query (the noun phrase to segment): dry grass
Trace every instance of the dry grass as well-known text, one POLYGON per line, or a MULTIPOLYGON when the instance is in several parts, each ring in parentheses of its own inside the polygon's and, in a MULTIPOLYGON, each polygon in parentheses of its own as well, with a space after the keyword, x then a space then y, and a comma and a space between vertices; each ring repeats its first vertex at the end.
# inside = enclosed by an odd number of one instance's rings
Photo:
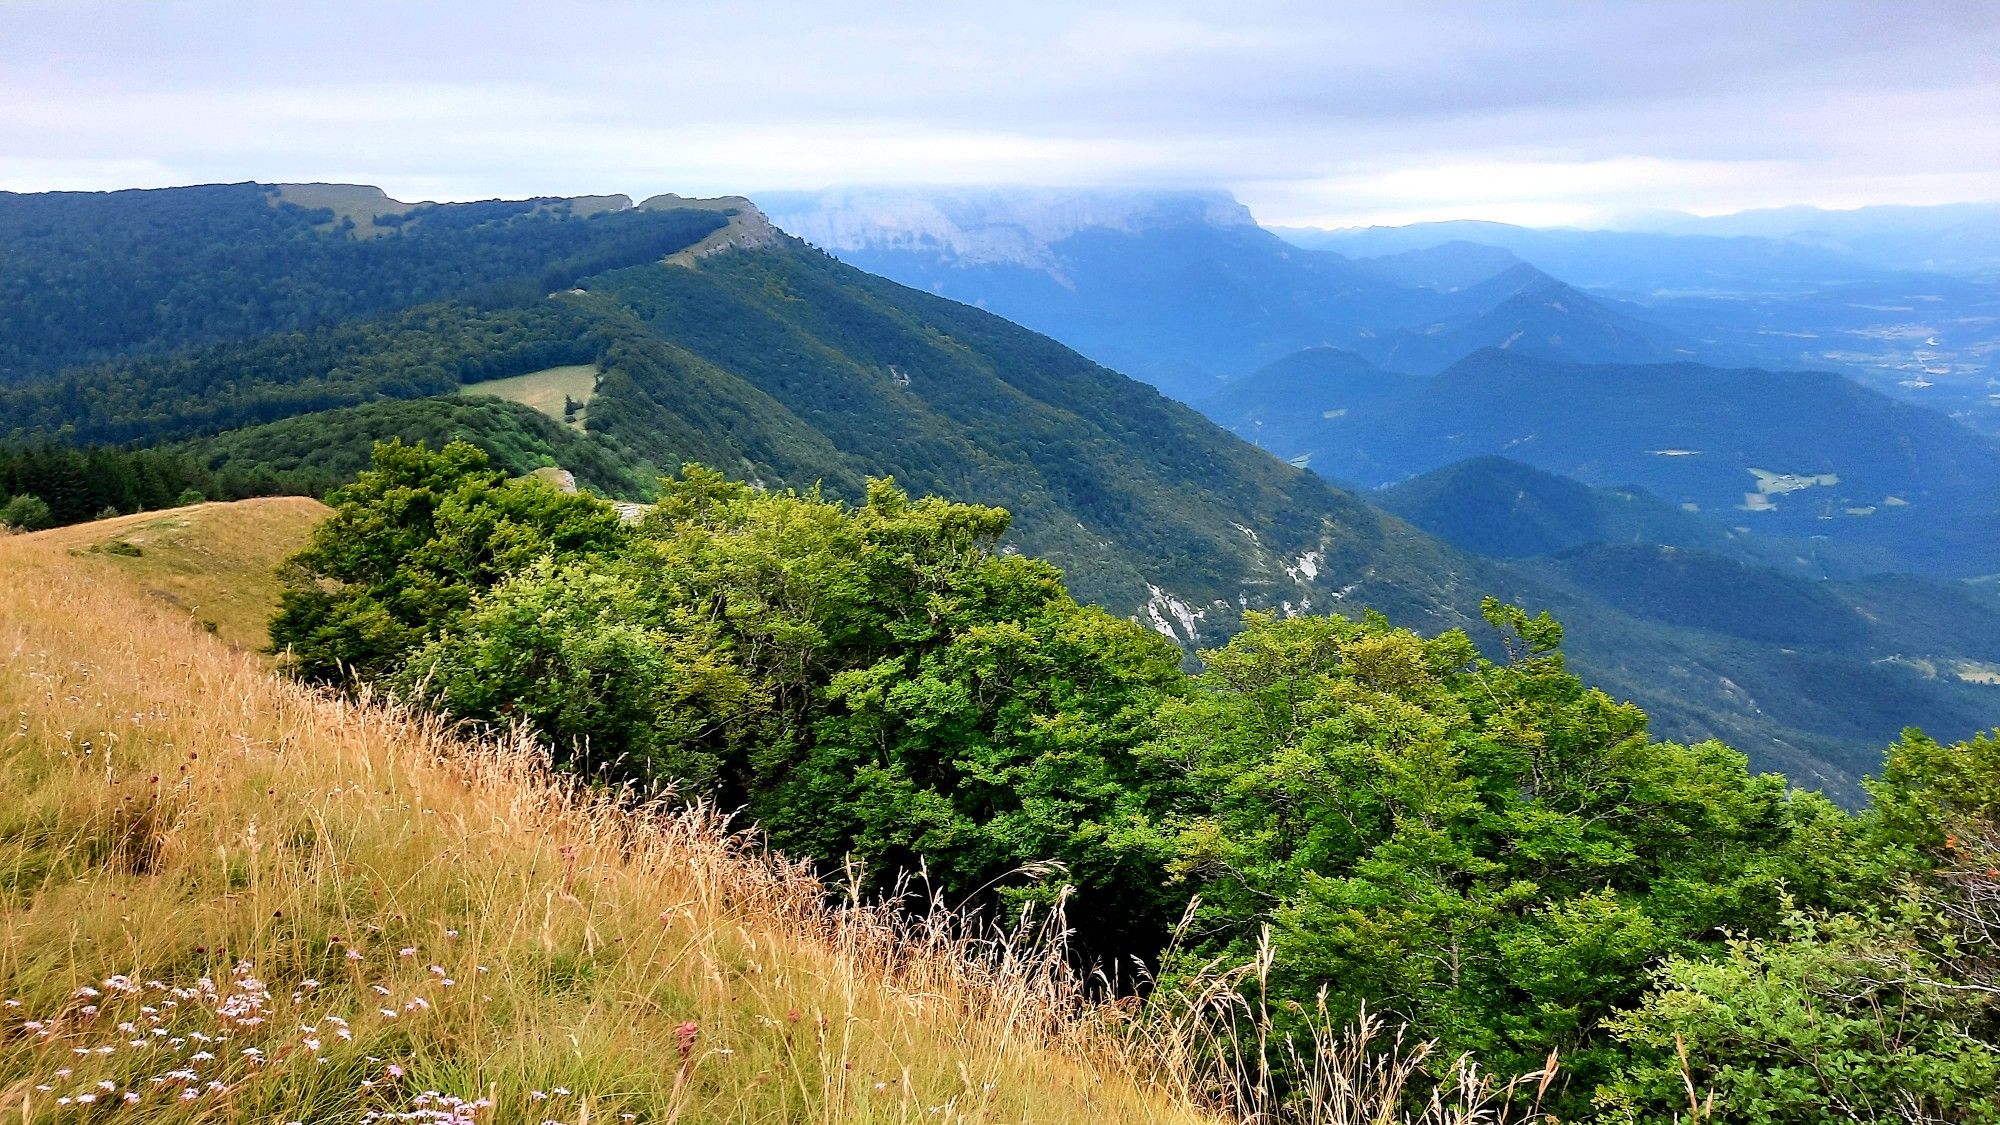
POLYGON ((148 512, 59 528, 20 541, 30 555, 66 554, 64 569, 111 578, 116 586, 140 592, 168 608, 180 611, 234 645, 259 650, 268 644, 267 624, 276 607, 280 590, 273 569, 282 558, 302 547, 311 529, 330 511, 316 500, 299 497, 276 497, 233 503, 207 503, 161 512, 148 512))
MULTIPOLYGON (((1289 1109, 1259 1091, 1260 1064, 1220 1080, 1206 1065, 1249 1013, 1218 989, 1154 1023, 1136 1025, 1094 1006, 1051 942, 974 935, 942 913, 916 918, 830 899, 807 872, 763 855, 707 810, 635 804, 564 783, 524 744, 478 746, 385 707, 329 699, 272 676, 257 656, 206 633, 161 597, 137 559, 89 552, 90 545, 171 519, 210 529, 212 543, 181 543, 217 566, 207 580, 241 585, 246 604, 266 596, 258 570, 290 547, 314 513, 293 503, 206 507, 0 541, 0 881, 0 1119, 240 1122, 994 1121, 1185 1122, 1233 1118, 1387 1122, 1426 1064, 1420 1052, 1382 1052, 1366 1038, 1327 1039, 1303 1066, 1328 1077, 1289 1109)), ((1450 1107, 1407 1120, 1486 1121, 1492 1088, 1473 1074, 1450 1107)))

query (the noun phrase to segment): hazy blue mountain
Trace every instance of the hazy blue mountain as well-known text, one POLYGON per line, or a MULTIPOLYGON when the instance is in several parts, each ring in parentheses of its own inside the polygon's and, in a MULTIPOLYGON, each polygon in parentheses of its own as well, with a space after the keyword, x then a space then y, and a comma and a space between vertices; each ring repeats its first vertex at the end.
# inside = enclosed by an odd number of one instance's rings
POLYGON ((1988 433, 2000 429, 2000 216, 2000 205, 1971 204, 1934 208, 1865 208, 1845 213, 1793 208, 1712 218, 1654 216, 1651 230, 1545 230, 1467 221, 1338 230, 1284 230, 1284 237, 1298 245, 1358 256, 1431 254, 1463 257, 1467 243, 1515 255, 1598 298, 1632 302, 1627 314, 1667 330, 1702 362, 1836 370, 1883 392, 1937 409, 1988 433))
POLYGON ((1585 294, 1526 265, 1518 265, 1473 289, 1504 285, 1515 291, 1487 309, 1418 330, 1408 330, 1365 342, 1362 349, 1385 368, 1427 374, 1434 373, 1479 350, 1490 347, 1526 355, 1584 363, 1651 363, 1690 358, 1697 350, 1671 330, 1649 323, 1626 308, 1585 294))
POLYGON ((1587 544, 1660 545, 1737 555, 1752 538, 1661 500, 1640 487, 1596 488, 1504 457, 1483 456, 1445 466, 1369 495, 1369 500, 1430 533, 1474 553, 1499 557, 1524 557, 1551 554, 1587 544))
POLYGON ((1461 240, 1442 243, 1377 257, 1357 259, 1357 265, 1379 278, 1399 285, 1421 287, 1446 292, 1456 292, 1489 280, 1525 263, 1517 256, 1501 247, 1461 240))
POLYGON ((1414 392, 1421 382, 1412 376, 1383 370, 1355 352, 1324 346, 1304 349, 1246 375, 1229 380, 1220 392, 1195 404, 1204 414, 1224 427, 1285 459, 1304 465, 1308 451, 1317 436, 1342 429, 1349 418, 1362 419, 1414 392))
POLYGON ((1638 484, 1663 499, 1764 535, 1825 541, 1854 566, 1964 576, 2000 571, 2000 541, 1990 533, 2000 515, 2000 444, 1929 410, 1898 402, 1831 373, 1720 369, 1689 363, 1665 365, 1573 365, 1490 349, 1467 358, 1400 399, 1338 427, 1323 427, 1305 450, 1313 467, 1336 479, 1383 486, 1470 457, 1498 453, 1593 485, 1638 484))
POLYGON ((1698 341, 1697 347, 1769 367, 1810 367, 1840 371, 1886 394, 1933 408, 1983 432, 2000 434, 2000 284, 1973 282, 1940 275, 1899 274, 1800 294, 1732 296, 1664 295, 1647 302, 1646 317, 1698 341))
POLYGON ((1226 195, 1210 193, 1119 193, 990 189, 845 189, 814 194, 770 193, 758 198, 777 224, 864 270, 1001 314, 1189 402, 1207 398, 1222 381, 1312 345, 1360 348, 1371 339, 1487 310, 1469 303, 1465 287, 1443 283, 1485 273, 1490 253, 1476 269, 1437 254, 1429 264, 1377 265, 1295 247, 1255 224, 1247 210, 1226 195))
POLYGON ((1365 258, 1413 252, 1461 242, 1502 249, 1579 288, 1641 298, 1664 292, 1727 293, 1781 293, 1807 291, 1895 272, 1834 249, 1775 238, 1626 231, 1530 228, 1495 222, 1461 220, 1400 226, 1339 229, 1274 228, 1293 245, 1365 258))
POLYGON ((2000 203, 1960 203, 1931 206, 1872 206, 1835 210, 1804 206, 1762 209, 1709 217, 1670 213, 1643 217, 1629 225, 1670 233, 1776 238, 1837 250, 1886 269, 1942 273, 1989 281, 2000 280, 2000 203))

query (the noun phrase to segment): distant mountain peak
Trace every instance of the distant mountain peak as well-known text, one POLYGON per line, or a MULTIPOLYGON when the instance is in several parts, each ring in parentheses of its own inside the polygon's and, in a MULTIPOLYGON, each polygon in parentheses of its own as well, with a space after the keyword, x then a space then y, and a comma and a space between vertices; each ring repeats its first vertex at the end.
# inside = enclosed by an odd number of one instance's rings
POLYGON ((809 193, 766 193, 757 199, 778 226, 831 252, 878 251, 925 251, 964 265, 1013 264, 1053 270, 1057 264, 1052 245, 1088 229, 1134 232, 1174 227, 1201 226, 1227 229, 1256 226, 1249 210, 1224 191, 1133 191, 1045 188, 884 188, 852 187, 809 193))

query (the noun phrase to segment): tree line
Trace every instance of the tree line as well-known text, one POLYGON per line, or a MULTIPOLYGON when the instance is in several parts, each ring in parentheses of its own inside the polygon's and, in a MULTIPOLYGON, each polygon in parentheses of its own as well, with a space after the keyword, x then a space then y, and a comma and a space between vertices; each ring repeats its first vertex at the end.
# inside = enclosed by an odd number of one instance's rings
POLYGON ((652 260, 685 247, 726 222, 724 214, 701 210, 629 211, 579 218, 549 199, 418 206, 383 237, 358 238, 326 208, 308 209, 284 202, 267 185, 237 184, 109 193, 0 194, 0 244, 8 248, 5 276, 0 278, 0 385, 48 377, 66 369, 145 352, 158 352, 273 334, 298 333, 420 304, 463 298, 486 307, 532 302, 593 273, 652 260))
POLYGON ((0 446, 0 524, 14 530, 33 531, 106 517, 199 502, 303 491, 261 468, 216 472, 202 459, 184 451, 161 449, 76 448, 52 445, 0 446))

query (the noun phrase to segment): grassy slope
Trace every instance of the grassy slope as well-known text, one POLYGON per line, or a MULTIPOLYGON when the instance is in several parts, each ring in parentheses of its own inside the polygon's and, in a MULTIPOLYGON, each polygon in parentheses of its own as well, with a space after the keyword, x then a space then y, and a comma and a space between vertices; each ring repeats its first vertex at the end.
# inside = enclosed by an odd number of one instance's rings
POLYGON ((237 503, 208 503, 162 512, 148 512, 55 529, 5 546, 44 555, 60 552, 67 566, 91 578, 108 579, 120 587, 185 614, 233 646, 257 651, 268 644, 267 622, 277 607, 279 589, 274 570, 276 560, 297 547, 328 509, 316 500, 299 497, 276 497, 237 503))
POLYGON ((1182 1104, 1142 1091, 1087 1030, 1035 1016, 1051 993, 1020 968, 988 976, 968 970, 957 944, 893 935, 879 916, 826 910, 817 886, 740 849, 701 814, 633 813, 573 798, 518 754, 485 753, 376 709, 322 699, 270 675, 255 656, 206 635, 156 589, 202 606, 200 590, 237 590, 242 610, 269 596, 268 571, 311 524, 310 502, 285 500, 202 506, 0 541, 0 720, 0 787, 0 1091, 0 1115, 68 1119, 54 1099, 89 1093, 108 1103, 136 1093, 144 1121, 356 1120, 363 1112, 436 1108, 424 1092, 496 1101, 477 1122, 670 1121, 1194 1121, 1182 1104), (147 536, 137 560, 89 553, 92 543, 147 536), (195 574, 170 560, 204 560, 195 574))

